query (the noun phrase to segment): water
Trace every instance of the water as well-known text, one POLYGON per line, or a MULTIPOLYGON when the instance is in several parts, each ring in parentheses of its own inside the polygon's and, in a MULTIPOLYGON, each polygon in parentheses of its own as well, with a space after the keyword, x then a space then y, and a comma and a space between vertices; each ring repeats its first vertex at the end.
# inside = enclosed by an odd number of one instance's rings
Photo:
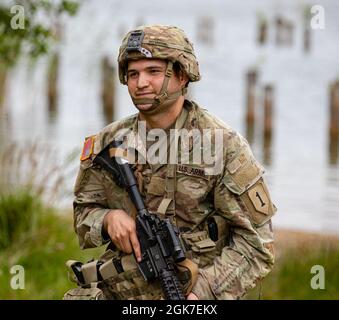
MULTIPOLYGON (((173 24, 183 28, 194 44, 201 68, 202 81, 191 86, 191 97, 245 136, 246 130, 244 122, 245 108, 245 75, 249 68, 255 66, 259 68, 258 90, 268 83, 273 83, 275 90, 274 129, 270 163, 266 164, 267 178, 272 197, 279 210, 274 219, 275 226, 280 227, 339 234, 339 164, 329 164, 328 145, 328 86, 339 74, 337 59, 339 55, 339 3, 335 1, 316 1, 325 8, 325 29, 311 31, 311 51, 307 54, 303 53, 302 34, 302 8, 306 1, 290 1, 248 0, 239 2, 210 0, 206 6, 206 1, 189 0, 166 3, 154 0, 145 2, 131 0, 122 2, 111 0, 102 5, 94 1, 85 1, 76 17, 64 19, 64 37, 60 45, 60 67, 58 112, 50 115, 47 109, 46 86, 47 58, 40 59, 35 66, 31 66, 23 59, 10 75, 6 100, 6 108, 1 111, 0 143, 15 141, 22 143, 33 140, 52 146, 62 159, 75 148, 80 152, 84 137, 98 132, 106 123, 101 107, 100 92, 100 63, 103 55, 109 55, 115 64, 121 36, 124 32, 141 23, 150 24, 154 23, 173 24), (293 47, 277 47, 274 42, 273 18, 278 13, 294 22, 295 27, 293 47), (197 30, 198 19, 205 16, 211 16, 215 25, 212 32, 213 44, 199 42, 197 30), (261 11, 269 20, 268 43, 261 47, 256 44, 256 15, 261 11)), ((135 112, 125 87, 118 86, 116 96, 116 119, 135 112)), ((261 123, 259 119, 252 146, 257 158, 263 162, 263 152, 260 128, 261 123)), ((68 197, 62 204, 71 208, 71 201, 68 197)), ((69 180, 70 187, 74 180, 75 171, 69 180)))

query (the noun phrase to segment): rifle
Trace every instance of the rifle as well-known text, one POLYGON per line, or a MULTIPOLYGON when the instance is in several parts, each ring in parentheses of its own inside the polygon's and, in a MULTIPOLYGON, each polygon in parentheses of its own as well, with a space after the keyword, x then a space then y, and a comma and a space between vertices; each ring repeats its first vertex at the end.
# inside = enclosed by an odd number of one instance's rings
POLYGON ((138 267, 145 281, 149 281, 155 279, 160 279, 162 289, 167 300, 185 300, 183 290, 175 271, 175 263, 185 260, 185 250, 180 241, 178 229, 170 223, 169 219, 161 219, 155 214, 149 212, 145 206, 144 202, 138 188, 131 166, 126 158, 113 155, 113 151, 121 145, 121 141, 113 140, 110 144, 103 149, 94 159, 94 163, 98 164, 112 174, 115 182, 121 187, 125 188, 129 196, 137 211, 136 220, 136 228, 137 234, 141 247, 142 260, 138 263, 138 267))

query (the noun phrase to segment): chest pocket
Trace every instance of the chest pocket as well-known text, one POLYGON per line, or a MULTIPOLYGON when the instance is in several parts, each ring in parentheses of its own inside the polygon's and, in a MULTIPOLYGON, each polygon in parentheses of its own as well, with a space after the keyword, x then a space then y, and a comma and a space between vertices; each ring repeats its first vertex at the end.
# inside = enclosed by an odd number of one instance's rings
POLYGON ((157 196, 163 196, 165 193, 165 179, 162 178, 158 176, 152 176, 149 181, 149 183, 147 186, 147 193, 157 196))
POLYGON ((187 202, 187 210, 193 210, 197 208, 199 204, 203 201, 211 190, 213 185, 213 176, 207 174, 206 176, 204 167, 192 166, 181 165, 177 165, 177 198, 181 199, 185 202, 187 202))
POLYGON ((152 175, 152 173, 145 175, 143 172, 144 180, 143 184, 144 186, 144 193, 146 205, 149 210, 153 212, 158 212, 159 208, 160 205, 166 194, 166 179, 163 178, 157 175, 152 175))

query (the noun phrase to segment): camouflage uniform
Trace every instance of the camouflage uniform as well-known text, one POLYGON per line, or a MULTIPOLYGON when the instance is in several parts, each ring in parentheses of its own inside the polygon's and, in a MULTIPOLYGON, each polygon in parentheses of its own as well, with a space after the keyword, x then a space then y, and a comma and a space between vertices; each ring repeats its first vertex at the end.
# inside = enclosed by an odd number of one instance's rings
MULTIPOLYGON (((276 210, 272 202, 266 185, 263 179, 264 169, 255 159, 246 140, 239 134, 192 101, 185 100, 184 107, 175 124, 175 128, 188 130, 221 129, 223 134, 222 169, 218 174, 207 174, 211 164, 204 163, 172 164, 135 164, 133 168, 147 208, 163 217, 169 217, 181 232, 181 236, 188 250, 186 255, 199 265, 198 278, 192 290, 200 299, 236 299, 242 296, 270 272, 274 262, 273 243, 273 235, 271 219, 276 210), (217 239, 212 240, 209 227, 211 220, 217 225, 217 239)), ((126 192, 116 185, 109 173, 92 163, 95 156, 125 129, 137 133, 138 127, 138 114, 113 123, 91 138, 91 152, 81 161, 80 168, 75 185, 74 216, 74 227, 79 239, 81 248, 99 247, 109 241, 103 237, 102 230, 104 216, 112 209, 122 209, 133 215, 133 208, 126 192)), ((125 271, 100 282, 99 285, 107 299, 160 299, 162 293, 158 282, 146 284, 137 268, 133 255, 128 256, 125 271)), ((111 246, 110 254, 121 257, 126 256, 111 246)), ((198 71, 190 68, 195 76, 190 77, 190 81, 195 81, 200 77, 198 71)), ((193 144, 190 139, 189 148, 190 160, 193 156, 193 144)), ((142 153, 138 145, 136 149, 138 156, 142 153)))

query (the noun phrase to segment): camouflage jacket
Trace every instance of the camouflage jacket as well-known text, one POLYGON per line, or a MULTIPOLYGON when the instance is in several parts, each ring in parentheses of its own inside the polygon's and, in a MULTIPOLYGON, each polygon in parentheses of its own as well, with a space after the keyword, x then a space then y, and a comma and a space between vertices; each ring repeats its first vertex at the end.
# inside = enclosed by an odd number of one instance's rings
MULTIPOLYGON (((178 127, 189 132, 195 129, 201 132, 206 129, 219 129, 222 133, 222 145, 210 153, 215 155, 216 150, 221 150, 221 161, 218 170, 211 174, 211 165, 204 161, 198 164, 191 162, 172 166, 165 163, 135 165, 134 170, 139 183, 139 187, 149 210, 165 216, 169 216, 182 232, 183 240, 190 249, 191 258, 199 265, 198 279, 192 290, 200 299, 236 299, 242 296, 270 272, 274 262, 273 243, 273 235, 271 219, 276 210, 272 202, 266 185, 263 179, 264 169, 255 159, 246 140, 239 134, 193 102, 185 100, 184 109, 177 121, 181 121, 178 127), (211 236, 209 226, 212 217, 216 223, 217 235, 211 236), (174 194, 167 181, 173 181, 174 176, 174 194), (171 198, 175 201, 165 201, 171 198)), ((93 165, 92 159, 124 129, 136 130, 138 125, 138 116, 134 115, 125 119, 112 123, 92 138, 93 144, 81 162, 74 190, 75 194, 74 207, 74 227, 79 239, 81 248, 88 248, 102 245, 107 242, 102 236, 102 225, 105 214, 111 209, 123 209, 127 212, 132 212, 131 205, 126 192, 116 185, 111 176, 104 170, 93 165)), ((192 139, 188 139, 190 159, 194 150, 192 139)), ((211 130, 212 142, 216 138, 211 130)), ((202 153, 207 150, 200 148, 202 153)))

